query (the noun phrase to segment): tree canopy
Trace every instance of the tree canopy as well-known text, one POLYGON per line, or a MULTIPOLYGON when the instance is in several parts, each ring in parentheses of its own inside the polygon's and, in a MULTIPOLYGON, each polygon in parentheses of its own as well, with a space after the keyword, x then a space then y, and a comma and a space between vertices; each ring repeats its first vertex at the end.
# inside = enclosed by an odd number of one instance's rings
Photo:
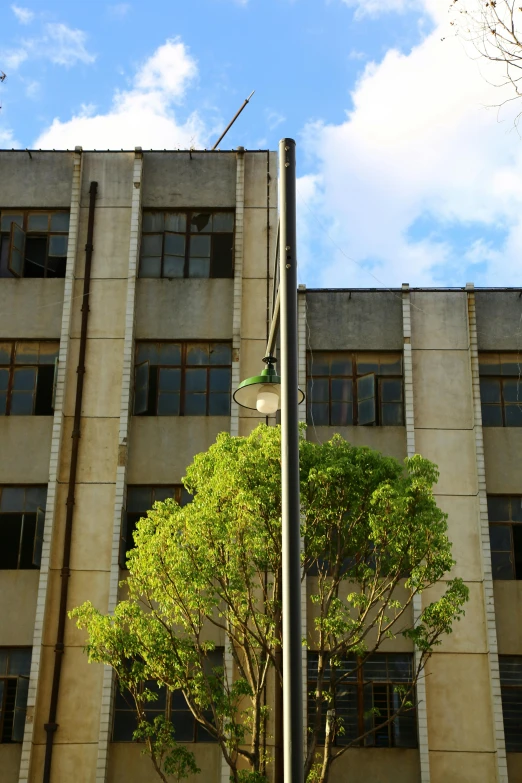
MULTIPOLYGON (((120 685, 134 700, 137 718, 136 740, 141 738, 161 781, 180 780, 197 769, 193 755, 176 740, 172 724, 162 716, 151 719, 147 712, 161 688, 182 694, 197 723, 216 740, 230 768, 231 780, 261 783, 271 778, 270 736, 273 707, 271 692, 281 684, 281 429, 260 425, 247 437, 233 437, 224 433, 188 467, 184 483, 194 500, 182 508, 172 499, 155 504, 133 534, 136 546, 128 555, 127 598, 118 604, 113 615, 103 615, 89 602, 71 612, 79 627, 87 629, 89 661, 111 665, 120 685), (222 646, 225 652, 224 664, 216 654, 222 646)), ((344 753, 415 708, 415 685, 429 656, 462 613, 468 592, 461 579, 446 579, 453 563, 445 515, 437 506, 431 489, 438 476, 436 466, 418 455, 401 462, 364 447, 354 447, 338 436, 324 444, 300 441, 302 529, 302 571, 314 609, 304 641, 315 657, 315 683, 308 701, 308 749, 304 762, 307 781, 327 782, 331 765, 344 753), (342 711, 335 710, 339 686, 352 681, 386 641, 401 637, 417 652, 407 682, 395 685, 394 711, 384 714, 374 705, 365 716, 364 730, 349 734, 342 711), (439 600, 425 601, 419 616, 414 617, 412 600, 436 582, 447 580, 439 600)))

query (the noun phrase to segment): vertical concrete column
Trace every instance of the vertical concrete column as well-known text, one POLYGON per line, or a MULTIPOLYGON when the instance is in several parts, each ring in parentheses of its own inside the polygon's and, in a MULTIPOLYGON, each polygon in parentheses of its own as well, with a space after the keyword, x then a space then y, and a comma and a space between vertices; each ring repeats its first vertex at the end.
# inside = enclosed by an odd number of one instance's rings
MULTIPOLYGON (((241 330, 243 287, 243 260, 244 238, 244 211, 245 189, 245 164, 244 159, 245 151, 243 147, 238 147, 237 154, 236 183, 235 228, 234 263, 233 323, 232 390, 235 390, 241 381, 240 370, 241 330)), ((239 435, 239 405, 232 399, 231 406, 231 435, 235 436, 239 435)))
MULTIPOLYGON (((121 388, 118 445, 118 457, 113 515, 111 560, 109 581, 108 613, 113 613, 118 600, 118 587, 120 576, 119 560, 120 534, 125 494, 129 428, 131 411, 134 344, 136 284, 141 227, 141 213, 143 158, 141 147, 136 147, 132 180, 128 270, 125 315, 125 328, 123 344, 123 367, 121 388)), ((98 748, 96 767, 96 783, 103 783, 107 780, 109 747, 114 695, 114 675, 111 667, 104 667, 101 702, 98 748)))
POLYGON ((448 514, 448 535, 452 543, 456 565, 446 577, 422 596, 423 607, 443 593, 448 579, 461 576, 469 589, 470 599, 465 608, 465 616, 435 650, 426 667, 426 684, 430 777, 432 783, 462 780, 473 783, 498 781, 495 733, 490 684, 490 670, 486 629, 481 544, 479 534, 479 477, 476 457, 467 294, 463 291, 410 292, 415 447, 417 452, 437 464, 440 476, 434 492, 439 507, 448 514))
MULTIPOLYGON (((407 456, 411 457, 416 453, 415 444, 415 429, 413 391, 413 375, 411 333, 411 313, 409 284, 402 284, 402 291, 403 335, 404 340, 403 349, 404 393, 407 449, 407 456)), ((430 771, 427 726, 426 683, 424 673, 422 673, 417 684, 417 719, 421 778, 421 783, 430 783, 430 771)), ((414 599, 413 606, 413 614, 415 622, 419 617, 422 611, 421 596, 417 595, 414 599)))
MULTIPOLYGON (((307 357, 306 353, 307 335, 306 294, 306 285, 300 284, 298 288, 298 378, 299 387, 306 393, 307 385, 307 357)), ((307 696, 308 692, 307 681, 307 647, 302 647, 302 676, 303 698, 303 723, 304 743, 305 751, 307 744, 307 725, 308 721, 307 708, 307 696)), ((307 587, 305 579, 301 583, 301 625, 303 638, 307 638, 307 587)), ((306 424, 306 408, 307 402, 306 397, 304 402, 299 407, 299 422, 306 424)), ((304 541, 301 537, 301 551, 304 551, 304 541)))
POLYGON ((474 286, 469 282, 466 286, 467 293, 473 401, 475 445, 478 480, 479 519, 483 577, 483 585, 490 682, 494 734, 496 749, 497 778, 500 783, 508 783, 508 778, 499 671, 497 638, 494 599, 489 532, 484 451, 480 392, 477 329, 474 286))
MULTIPOLYGON (((244 212, 245 190, 245 151, 243 147, 238 147, 236 158, 237 162, 236 171, 235 241, 234 250, 234 282, 233 305, 233 346, 232 369, 232 391, 238 387, 242 379, 240 369, 242 308, 243 292, 243 262, 244 240, 244 212)), ((239 425, 240 407, 233 399, 231 403, 230 432, 232 436, 239 436, 239 425)), ((233 679, 233 658, 229 648, 230 640, 226 637, 224 656, 224 664, 225 676, 230 683, 233 679)), ((228 783, 230 775, 230 769, 221 753, 221 783, 228 783)))
POLYGON ((19 777, 19 783, 27 783, 32 761, 35 707, 39 690, 41 662, 44 628, 48 613, 46 609, 50 572, 50 559, 57 505, 59 456, 61 451, 64 425, 64 399, 65 385, 69 355, 73 292, 77 252, 82 173, 82 147, 76 147, 73 164, 69 235, 60 342, 49 472, 45 525, 34 630, 30 679, 27 706, 27 713, 19 777))

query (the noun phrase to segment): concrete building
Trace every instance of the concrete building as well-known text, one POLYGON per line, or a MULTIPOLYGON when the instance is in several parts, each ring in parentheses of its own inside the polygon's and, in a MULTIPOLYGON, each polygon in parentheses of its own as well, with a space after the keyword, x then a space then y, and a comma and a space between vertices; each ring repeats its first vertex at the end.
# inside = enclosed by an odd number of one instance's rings
MULTIPOLYGON (((193 455, 209 446, 221 430, 246 435, 261 419, 231 402, 230 393, 244 377, 257 374, 266 343, 277 225, 277 159, 269 152, 81 152, 0 151, 0 601, 0 780, 4 783, 35 783, 42 780, 47 743, 52 743, 51 783, 127 783, 156 780, 150 762, 129 739, 128 725, 109 670, 86 663, 83 635, 61 614, 88 599, 104 612, 111 611, 117 602, 123 562, 135 520, 157 499, 173 494, 183 502, 181 479, 193 455)), ((325 440, 334 432, 400 458, 418 452, 439 464, 438 503, 447 512, 457 568, 471 591, 465 617, 433 657, 418 690, 419 703, 414 727, 391 730, 371 746, 350 750, 332 774, 333 783, 453 783, 515 783, 522 780, 522 538, 521 290, 476 290, 471 285, 455 290, 299 290, 300 383, 310 391, 300 416, 308 421, 307 438, 325 440)), ((186 734, 202 770, 200 780, 218 783, 229 780, 217 746, 191 725, 186 734)), ((410 657, 414 651, 400 640, 386 654, 410 657)), ((302 595, 303 626, 311 623, 313 609, 302 595)))

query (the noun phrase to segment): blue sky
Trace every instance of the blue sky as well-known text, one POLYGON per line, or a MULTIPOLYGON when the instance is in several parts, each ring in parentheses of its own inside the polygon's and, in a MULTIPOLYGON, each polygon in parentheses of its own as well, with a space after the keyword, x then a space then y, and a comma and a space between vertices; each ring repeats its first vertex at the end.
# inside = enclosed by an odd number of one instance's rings
POLYGON ((448 24, 447 0, 211 0, 128 2, 42 0, 3 5, 0 30, 0 67, 8 76, 0 88, 0 147, 70 148, 80 143, 86 148, 164 148, 209 147, 252 89, 256 94, 222 147, 276 148, 280 136, 293 136, 298 141, 300 277, 308 286, 399 286, 403 281, 415 285, 519 285, 522 244, 522 140, 512 131, 512 116, 486 108, 499 100, 499 93, 487 83, 484 67, 469 57, 448 24))

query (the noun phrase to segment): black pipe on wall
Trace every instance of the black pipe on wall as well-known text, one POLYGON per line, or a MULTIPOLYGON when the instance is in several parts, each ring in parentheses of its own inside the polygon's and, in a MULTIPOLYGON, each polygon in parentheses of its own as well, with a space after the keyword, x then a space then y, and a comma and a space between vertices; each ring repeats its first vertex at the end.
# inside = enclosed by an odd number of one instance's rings
POLYGON ((54 737, 58 727, 56 720, 60 681, 64 649, 64 639, 70 569, 70 560, 77 466, 78 461, 79 443, 81 435, 81 415, 87 334, 93 243, 95 205, 98 183, 93 181, 90 185, 87 242, 85 246, 85 264, 80 341, 73 429, 72 434, 72 447, 68 486, 66 519, 61 574, 61 588, 53 675, 48 721, 44 726, 46 733, 46 745, 43 775, 43 783, 50 783, 54 737))

